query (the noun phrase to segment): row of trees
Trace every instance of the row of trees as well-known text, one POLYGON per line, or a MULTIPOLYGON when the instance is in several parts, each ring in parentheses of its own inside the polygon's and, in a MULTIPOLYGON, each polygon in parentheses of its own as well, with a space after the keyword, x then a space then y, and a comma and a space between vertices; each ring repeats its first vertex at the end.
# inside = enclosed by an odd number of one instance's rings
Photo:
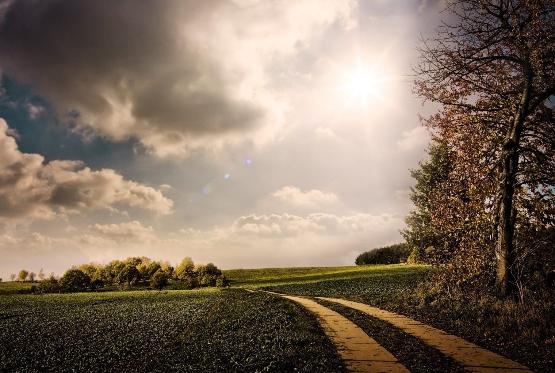
POLYGON ((191 289, 199 287, 216 286, 222 287, 227 285, 227 280, 220 270, 212 263, 205 265, 195 265, 191 258, 186 257, 175 268, 165 261, 155 261, 146 257, 131 257, 124 260, 114 260, 105 265, 90 263, 74 267, 65 272, 61 278, 57 279, 52 275, 48 278, 41 281, 35 291, 44 293, 57 292, 73 292, 93 290, 98 290, 109 287, 115 287, 126 289, 136 286, 162 289, 171 281, 179 282, 179 288, 191 289))
POLYGON ((375 249, 362 253, 356 258, 355 263, 356 265, 379 264, 394 264, 407 262, 411 253, 411 248, 406 243, 401 243, 375 249))
POLYGON ((416 209, 408 216, 404 236, 408 244, 417 250, 418 256, 435 264, 441 269, 438 283, 450 289, 490 289, 501 297, 524 294, 524 289, 549 285, 549 279, 555 271, 555 115, 555 0, 455 0, 447 3, 446 22, 439 28, 435 37, 424 41, 420 51, 421 62, 417 69, 416 92, 426 100, 439 105, 439 111, 423 121, 433 135, 428 158, 413 174, 417 183, 411 195, 416 209))
POLYGON ((32 282, 45 280, 46 276, 44 273, 42 267, 37 275, 35 272, 29 271, 25 269, 20 270, 17 275, 12 273, 10 276, 10 280, 13 281, 27 282, 26 281, 32 282))

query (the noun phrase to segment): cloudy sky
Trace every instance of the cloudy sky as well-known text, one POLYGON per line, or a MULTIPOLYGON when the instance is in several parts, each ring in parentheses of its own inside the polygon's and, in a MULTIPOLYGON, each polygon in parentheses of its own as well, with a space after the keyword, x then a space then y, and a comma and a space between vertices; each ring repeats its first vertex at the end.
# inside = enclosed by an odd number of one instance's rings
POLYGON ((199 262, 211 261, 224 268, 271 266, 352 264, 356 255, 366 249, 399 241, 405 213, 409 210, 408 192, 411 182, 409 171, 422 158, 429 137, 417 119, 427 109, 412 93, 411 67, 416 63, 419 35, 431 33, 439 21, 439 1, 413 0, 266 0, 190 1, 0 0, 0 277, 24 268, 59 273, 72 264, 141 255, 174 262, 187 255, 199 262))

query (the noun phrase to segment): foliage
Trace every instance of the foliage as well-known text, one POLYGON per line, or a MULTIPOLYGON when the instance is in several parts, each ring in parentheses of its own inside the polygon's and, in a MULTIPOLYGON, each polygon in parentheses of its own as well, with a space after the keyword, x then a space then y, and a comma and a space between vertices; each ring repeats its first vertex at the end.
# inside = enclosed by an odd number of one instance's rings
POLYGON ((492 0, 457 0, 448 3, 446 17, 450 20, 439 28, 436 37, 425 41, 421 51, 421 63, 417 70, 416 92, 425 99, 440 105, 441 110, 424 121, 437 140, 449 148, 451 165, 448 179, 436 186, 430 220, 441 225, 441 232, 446 232, 445 245, 448 249, 448 257, 441 265, 439 284, 444 284, 444 289, 494 289, 493 284, 501 296, 516 289, 517 278, 513 277, 521 255, 538 245, 518 238, 529 235, 526 231, 543 231, 555 225, 555 154, 553 105, 546 101, 555 94, 555 32, 555 3, 551 0, 496 1, 492 0))
POLYGON ((62 286, 61 288, 60 282, 54 277, 52 276, 47 279, 40 281, 38 286, 37 288, 37 292, 42 293, 58 293, 62 291, 62 286))
POLYGON ((131 264, 126 264, 116 277, 115 282, 119 285, 125 287, 129 287, 137 283, 140 277, 140 274, 135 265, 131 264))
POLYGON ((371 250, 363 253, 358 256, 355 261, 355 265, 380 264, 392 264, 406 262, 411 250, 407 244, 401 243, 371 250))
POLYGON ((151 277, 150 282, 150 286, 154 289, 156 289, 160 290, 166 286, 168 284, 169 276, 168 274, 159 268, 151 277))
MULTIPOLYGON (((94 263, 83 264, 71 270, 80 272, 89 279, 85 286, 65 286, 60 279, 60 290, 65 292, 91 290, 96 291, 114 289, 118 287, 128 289, 149 287, 159 289, 167 286, 174 273, 174 269, 168 262, 156 261, 146 257, 130 257, 124 260, 114 260, 105 265, 94 263)), ((195 267, 190 258, 185 258, 180 265, 184 270, 179 271, 180 275, 175 279, 181 284, 171 287, 181 289, 192 289, 202 286, 215 286, 224 287, 228 285, 228 281, 218 268, 211 263, 195 267)), ((40 293, 61 291, 54 285, 52 275, 50 280, 43 280, 35 290, 40 293)), ((78 272, 68 272, 66 274, 73 276, 78 272)))
POLYGON ((193 261, 190 257, 185 257, 179 264, 175 269, 175 276, 177 279, 184 280, 188 277, 190 277, 194 276, 195 266, 194 262, 193 261))
POLYGON ((435 141, 427 149, 428 159, 420 163, 419 168, 411 171, 412 176, 416 182, 415 186, 411 188, 410 198, 414 207, 405 220, 407 228, 401 232, 412 252, 407 260, 412 263, 444 263, 451 259, 456 243, 450 241, 451 236, 442 222, 435 220, 433 212, 436 202, 443 197, 437 194, 442 192, 442 186, 448 179, 452 167, 450 159, 451 155, 446 144, 435 141))
POLYGON ((89 289, 91 282, 91 278, 87 274, 80 270, 75 268, 67 271, 65 273, 61 278, 59 282, 60 287, 62 291, 67 292, 79 292, 84 291, 89 289))
POLYGON ((236 290, 214 291, 144 291, 70 294, 50 294, 34 297, 19 295, 0 296, 0 340, 10 343, 0 343, 0 371, 119 371, 150 372, 154 371, 213 372, 343 372, 343 367, 335 349, 319 328, 315 319, 302 309, 288 301, 271 295, 236 290))
POLYGON ((18 274, 18 280, 21 281, 25 281, 27 279, 29 272, 29 271, 22 269, 24 270, 20 270, 20 272, 18 274))

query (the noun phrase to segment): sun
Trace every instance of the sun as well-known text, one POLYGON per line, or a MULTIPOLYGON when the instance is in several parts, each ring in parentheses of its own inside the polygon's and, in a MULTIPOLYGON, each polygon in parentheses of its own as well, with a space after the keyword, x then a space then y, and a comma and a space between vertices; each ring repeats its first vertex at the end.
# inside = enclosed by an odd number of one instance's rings
POLYGON ((368 105, 372 99, 379 97, 383 89, 383 78, 375 68, 358 63, 357 65, 349 69, 343 74, 339 88, 344 99, 349 103, 364 107, 368 105))

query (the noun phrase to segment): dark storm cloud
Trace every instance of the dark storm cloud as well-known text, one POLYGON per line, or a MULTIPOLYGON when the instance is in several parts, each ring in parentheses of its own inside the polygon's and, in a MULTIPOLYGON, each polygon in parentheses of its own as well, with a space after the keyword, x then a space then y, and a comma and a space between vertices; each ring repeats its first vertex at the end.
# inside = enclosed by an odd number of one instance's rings
POLYGON ((92 0, 56 0, 44 1, 22 0, 11 3, 5 12, 0 29, 0 51, 1 67, 4 72, 32 86, 54 104, 61 116, 74 109, 80 113, 79 121, 116 140, 135 135, 149 146, 163 146, 166 140, 179 141, 189 137, 217 135, 228 132, 248 130, 257 125, 262 114, 256 104, 231 97, 233 93, 229 77, 223 75, 216 61, 202 54, 202 46, 191 43, 183 26, 192 18, 207 16, 211 2, 153 1, 131 1, 103 2, 92 0))

